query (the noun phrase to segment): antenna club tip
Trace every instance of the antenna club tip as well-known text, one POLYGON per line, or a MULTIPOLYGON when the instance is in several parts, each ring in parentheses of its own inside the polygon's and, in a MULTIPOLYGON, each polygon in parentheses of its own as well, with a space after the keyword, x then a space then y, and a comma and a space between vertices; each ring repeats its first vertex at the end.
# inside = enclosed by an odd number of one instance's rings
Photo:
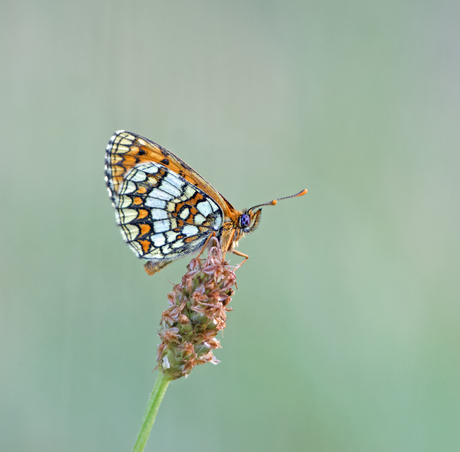
POLYGON ((252 207, 249 211, 252 211, 257 208, 270 205, 275 205, 279 202, 278 201, 286 199, 300 196, 305 195, 308 191, 309 190, 305 189, 300 192, 296 194, 281 198, 275 199, 269 202, 262 204, 257 205, 252 207))

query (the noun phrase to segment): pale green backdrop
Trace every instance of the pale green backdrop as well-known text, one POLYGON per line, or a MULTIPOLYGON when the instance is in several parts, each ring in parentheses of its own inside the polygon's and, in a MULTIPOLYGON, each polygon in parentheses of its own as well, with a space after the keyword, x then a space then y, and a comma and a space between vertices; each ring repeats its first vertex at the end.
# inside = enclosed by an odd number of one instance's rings
POLYGON ((170 384, 146 450, 151 451, 459 452, 460 448, 460 277, 459 273, 460 185, 460 3, 453 1, 291 1, 287 0, 231 1, 2 1, 0 6, 1 82, 0 123, 1 280, 0 293, 0 451, 13 452, 131 451, 153 383, 158 324, 172 282, 178 282, 188 261, 181 260, 153 277, 146 276, 141 263, 122 241, 103 181, 104 150, 113 131, 124 128, 147 136, 181 156, 240 209, 309 188, 308 195, 265 208, 259 230, 242 241, 239 249, 252 257, 238 272, 238 289, 218 356, 222 363, 195 368, 189 378, 170 384))

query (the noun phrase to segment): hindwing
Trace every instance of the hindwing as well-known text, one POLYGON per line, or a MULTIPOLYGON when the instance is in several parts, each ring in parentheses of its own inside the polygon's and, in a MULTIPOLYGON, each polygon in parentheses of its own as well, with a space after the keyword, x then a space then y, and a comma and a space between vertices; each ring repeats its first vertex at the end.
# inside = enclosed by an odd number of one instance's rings
POLYGON ((151 273, 156 272, 172 261, 197 251, 203 246, 210 234, 214 233, 219 237, 223 221, 223 212, 217 203, 203 191, 163 165, 154 162, 138 163, 126 172, 113 200, 116 211, 117 224, 121 227, 122 236, 139 258, 150 261, 146 268, 151 273))

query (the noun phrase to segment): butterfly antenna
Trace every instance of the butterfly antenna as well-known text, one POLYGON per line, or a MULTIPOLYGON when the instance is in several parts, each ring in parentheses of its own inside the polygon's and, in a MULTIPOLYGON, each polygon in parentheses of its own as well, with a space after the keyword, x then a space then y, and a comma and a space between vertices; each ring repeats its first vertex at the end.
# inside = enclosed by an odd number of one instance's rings
POLYGON ((259 207, 270 205, 276 205, 278 201, 295 197, 297 197, 305 195, 308 191, 309 190, 305 189, 300 192, 296 194, 280 198, 272 200, 272 201, 254 206, 250 209, 248 210, 252 210, 259 207))

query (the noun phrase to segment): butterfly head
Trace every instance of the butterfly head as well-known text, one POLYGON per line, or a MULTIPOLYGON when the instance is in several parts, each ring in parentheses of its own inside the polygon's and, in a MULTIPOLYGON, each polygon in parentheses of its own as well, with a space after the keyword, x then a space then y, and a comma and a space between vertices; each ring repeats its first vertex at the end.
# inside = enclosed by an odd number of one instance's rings
POLYGON ((238 219, 238 225, 242 233, 246 234, 251 232, 256 229, 259 223, 261 211, 260 207, 256 212, 253 207, 252 209, 244 210, 238 219))

